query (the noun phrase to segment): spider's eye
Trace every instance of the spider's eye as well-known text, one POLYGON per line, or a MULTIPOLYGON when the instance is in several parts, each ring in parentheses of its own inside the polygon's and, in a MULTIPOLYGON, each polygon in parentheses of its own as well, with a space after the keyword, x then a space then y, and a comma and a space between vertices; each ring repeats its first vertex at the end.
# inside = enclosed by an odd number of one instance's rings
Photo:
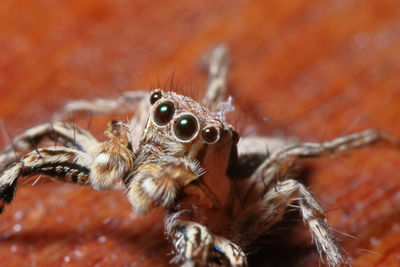
POLYGON ((212 126, 208 127, 207 127, 202 130, 202 137, 205 142, 209 144, 215 143, 219 138, 219 132, 217 128, 212 126))
POLYGON ((152 93, 150 97, 150 102, 152 106, 156 101, 157 101, 162 98, 162 93, 158 91, 156 91, 152 93))
POLYGON ((158 125, 163 126, 167 124, 172 118, 174 114, 175 110, 174 104, 172 102, 168 101, 162 103, 155 109, 154 114, 154 122, 158 125))
POLYGON ((193 115, 187 114, 182 116, 175 121, 174 129, 174 133, 177 138, 183 141, 187 141, 191 139, 195 134, 196 133, 198 128, 198 124, 196 119, 193 115))

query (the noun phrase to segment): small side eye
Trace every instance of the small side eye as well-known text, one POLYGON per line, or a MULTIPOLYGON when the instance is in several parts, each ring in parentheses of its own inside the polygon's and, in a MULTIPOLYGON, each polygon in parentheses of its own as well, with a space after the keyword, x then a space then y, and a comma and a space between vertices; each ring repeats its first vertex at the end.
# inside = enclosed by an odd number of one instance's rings
POLYGON ((174 104, 172 102, 168 101, 166 101, 157 106, 157 107, 154 112, 153 119, 156 124, 160 126, 163 126, 167 124, 172 118, 174 114, 175 110, 174 104))
POLYGON ((216 127, 211 126, 204 128, 202 131, 202 137, 205 142, 209 144, 212 144, 216 142, 219 138, 219 131, 216 127))
POLYGON ((187 141, 191 139, 196 133, 198 129, 198 123, 196 119, 193 115, 187 114, 185 114, 177 119, 175 122, 174 129, 174 133, 176 137, 182 141, 187 141))
POLYGON ((160 91, 156 91, 152 93, 150 97, 150 102, 152 106, 156 101, 157 101, 162 98, 162 93, 160 91))

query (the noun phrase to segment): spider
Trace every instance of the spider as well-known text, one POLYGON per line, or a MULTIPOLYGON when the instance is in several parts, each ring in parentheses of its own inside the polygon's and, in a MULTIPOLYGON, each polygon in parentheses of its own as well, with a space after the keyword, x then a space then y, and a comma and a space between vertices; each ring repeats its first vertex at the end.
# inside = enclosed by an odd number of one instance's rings
POLYGON ((233 127, 228 123, 225 114, 233 109, 231 99, 227 97, 228 52, 226 46, 220 45, 210 51, 207 57, 209 77, 208 87, 202 104, 182 95, 157 89, 149 93, 140 91, 128 92, 117 98, 73 101, 66 104, 63 110, 57 117, 59 121, 36 126, 15 137, 10 146, 6 147, 0 155, 0 212, 13 200, 18 178, 36 175, 45 175, 60 181, 92 186, 96 190, 112 190, 119 182, 124 185, 127 197, 136 213, 144 215, 156 207, 162 207, 166 210, 165 231, 175 250, 175 256, 171 261, 186 266, 220 265, 225 266, 247 266, 246 250, 258 238, 282 218, 288 206, 296 200, 304 222, 308 227, 321 257, 330 266, 348 264, 327 223, 324 212, 307 188, 298 181, 288 178, 288 174, 296 159, 303 158, 317 158, 384 141, 395 145, 399 144, 398 140, 384 132, 371 129, 320 143, 303 143, 295 141, 287 144, 279 139, 257 136, 240 137, 233 127), (94 114, 112 114, 121 111, 135 111, 135 117, 127 124, 120 121, 110 121, 106 131, 107 141, 99 142, 88 132, 70 123, 62 122, 63 115, 86 112, 94 114), (38 148, 39 143, 46 138, 55 140, 58 145, 38 148))

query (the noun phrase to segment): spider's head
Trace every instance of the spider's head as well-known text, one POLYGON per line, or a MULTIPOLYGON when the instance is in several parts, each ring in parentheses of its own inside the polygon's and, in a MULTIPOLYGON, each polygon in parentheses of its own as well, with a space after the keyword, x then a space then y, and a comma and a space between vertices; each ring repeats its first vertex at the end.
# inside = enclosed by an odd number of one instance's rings
MULTIPOLYGON (((213 197, 212 202, 225 202, 229 189, 229 181, 226 181, 226 173, 230 159, 235 154, 238 137, 232 126, 225 122, 224 113, 212 112, 192 99, 173 92, 165 92, 158 89, 150 94, 150 106, 148 119, 136 154, 136 174, 132 181, 132 187, 138 187, 132 197, 135 210, 144 213, 148 210, 150 201, 165 207, 171 207, 182 188, 187 193, 185 187, 195 181, 209 188, 219 188, 224 192, 213 192, 212 195, 218 195, 223 197, 213 197), (146 200, 136 198, 138 194, 149 196, 146 200)), ((205 198, 211 198, 206 194, 205 198)))
POLYGON ((201 162, 207 154, 207 150, 218 147, 218 151, 214 151, 214 156, 220 156, 225 153, 230 154, 232 143, 236 144, 238 140, 238 136, 231 125, 225 122, 224 117, 217 113, 210 111, 191 98, 177 94, 173 92, 167 92, 157 89, 152 92, 150 96, 150 101, 151 107, 149 119, 145 128, 143 139, 144 143, 151 142, 157 145, 163 152, 172 156, 184 157, 201 162))

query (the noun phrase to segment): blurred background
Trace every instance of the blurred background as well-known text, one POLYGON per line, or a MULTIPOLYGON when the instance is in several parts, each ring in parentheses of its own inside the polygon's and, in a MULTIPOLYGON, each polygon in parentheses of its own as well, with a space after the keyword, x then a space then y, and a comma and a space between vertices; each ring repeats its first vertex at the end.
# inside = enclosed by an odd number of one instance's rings
MULTIPOLYGON (((226 43, 231 50, 230 92, 238 109, 236 122, 242 134, 268 134, 297 137, 307 141, 321 141, 368 128, 379 128, 400 138, 400 2, 395 0, 267 1, 263 0, 245 1, 219 0, 188 1, 78 0, 1 0, 0 5, 0 118, 3 124, 0 142, 1 148, 9 143, 9 138, 36 124, 48 122, 53 114, 68 100, 74 99, 116 96, 124 91, 154 87, 174 78, 181 92, 198 97, 205 91, 206 75, 199 67, 201 56, 215 44, 226 43)), ((33 186, 36 179, 21 180, 15 200, 0 217, 0 266, 168 266, 171 249, 163 234, 162 213, 155 212, 145 217, 135 215, 121 192, 96 192, 90 189, 41 180, 33 186)), ((400 153, 383 145, 338 157, 305 163, 309 168, 306 182, 326 211, 331 226, 338 231, 337 236, 354 266, 397 266, 400 259, 400 153)), ((250 258, 252 266, 318 266, 319 259, 307 231, 298 217, 292 216, 290 224, 277 229, 250 258)), ((100 137, 108 117, 93 120, 88 128, 100 137)))

